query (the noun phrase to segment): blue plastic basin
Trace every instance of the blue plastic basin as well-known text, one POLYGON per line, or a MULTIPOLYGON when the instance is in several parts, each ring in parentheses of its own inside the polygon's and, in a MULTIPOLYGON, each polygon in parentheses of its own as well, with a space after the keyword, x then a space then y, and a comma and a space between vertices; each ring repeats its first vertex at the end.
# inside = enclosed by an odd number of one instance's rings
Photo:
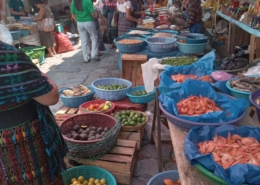
POLYGON ((208 37, 207 37, 203 35, 190 35, 186 37, 186 42, 189 44, 196 44, 207 43, 208 41, 208 37))

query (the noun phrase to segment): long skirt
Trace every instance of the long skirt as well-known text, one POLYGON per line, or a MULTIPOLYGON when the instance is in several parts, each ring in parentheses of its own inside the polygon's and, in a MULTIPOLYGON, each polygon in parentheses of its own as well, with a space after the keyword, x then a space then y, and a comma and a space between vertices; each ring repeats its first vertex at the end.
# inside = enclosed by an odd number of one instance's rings
POLYGON ((36 118, 35 120, 10 128, 0 130, 0 137, 1 135, 0 144, 1 149, 0 154, 0 184, 3 185, 64 185, 61 174, 53 181, 51 181, 49 171, 45 145, 40 132, 40 123, 36 118))
POLYGON ((119 12, 118 25, 118 37, 123 36, 121 35, 125 35, 126 32, 130 31, 131 28, 135 28, 136 27, 136 23, 127 19, 126 17, 126 13, 119 12))
MULTIPOLYGON (((98 51, 106 51, 105 45, 104 45, 103 41, 103 37, 101 32, 100 29, 99 21, 95 19, 94 21, 97 32, 98 40, 98 51)), ((91 43, 91 40, 89 34, 87 34, 88 42, 88 46, 91 51, 91 45, 92 47, 91 43)))
POLYGON ((111 26, 112 18, 113 20, 114 10, 109 10, 107 20, 107 31, 106 33, 109 39, 109 43, 111 43, 112 44, 114 39, 117 38, 117 27, 115 27, 111 26))
POLYGON ((53 47, 55 42, 54 39, 53 33, 51 32, 49 32, 39 31, 40 41, 41 41, 41 45, 45 46, 47 48, 53 47))

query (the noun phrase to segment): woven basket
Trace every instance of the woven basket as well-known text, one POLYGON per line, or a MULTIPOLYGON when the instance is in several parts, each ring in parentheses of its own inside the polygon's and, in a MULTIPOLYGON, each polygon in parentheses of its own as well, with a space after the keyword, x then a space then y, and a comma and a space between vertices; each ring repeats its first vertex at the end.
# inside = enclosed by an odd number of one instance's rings
POLYGON ((138 111, 131 111, 133 112, 142 113, 146 118, 145 122, 139 125, 135 126, 121 126, 121 131, 135 131, 140 130, 145 126, 148 121, 148 117, 145 113, 138 111))
POLYGON ((110 151, 115 146, 120 129, 121 125, 116 119, 111 116, 105 114, 91 113, 83 114, 76 115, 67 119, 62 122, 60 126, 61 132, 68 147, 69 153, 68 151, 67 157, 72 159, 79 158, 86 158, 97 159, 110 151), (74 140, 67 137, 64 135, 71 131, 74 125, 83 125, 100 127, 107 127, 110 129, 102 139, 100 139, 89 141, 84 141, 74 140))
POLYGON ((95 100, 91 101, 84 103, 79 106, 79 112, 80 114, 89 113, 101 113, 110 115, 113 111, 115 108, 115 104, 111 102, 112 107, 109 110, 105 111, 101 112, 103 111, 89 111, 87 108, 92 104, 96 104, 100 105, 105 103, 107 101, 103 100, 95 100))

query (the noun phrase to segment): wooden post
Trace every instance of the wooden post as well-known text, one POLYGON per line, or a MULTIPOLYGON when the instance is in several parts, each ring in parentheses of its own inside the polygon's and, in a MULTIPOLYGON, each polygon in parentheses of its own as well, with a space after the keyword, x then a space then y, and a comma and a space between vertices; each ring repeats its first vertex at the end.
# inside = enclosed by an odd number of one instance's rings
POLYGON ((255 38, 257 38, 253 35, 251 35, 250 40, 250 44, 249 59, 249 63, 250 63, 254 60, 255 48, 255 38))
POLYGON ((142 64, 146 62, 147 62, 147 55, 126 54, 125 54, 123 54, 122 57, 122 65, 121 78, 131 81, 133 87, 137 86, 144 85, 142 73, 141 63, 142 64))

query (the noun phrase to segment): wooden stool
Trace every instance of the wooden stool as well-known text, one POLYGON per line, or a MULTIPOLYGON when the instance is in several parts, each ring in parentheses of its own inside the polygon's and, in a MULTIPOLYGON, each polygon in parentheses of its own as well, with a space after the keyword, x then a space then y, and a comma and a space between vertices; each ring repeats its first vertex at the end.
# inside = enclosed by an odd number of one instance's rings
POLYGON ((133 87, 142 85, 144 84, 143 80, 141 64, 143 64, 147 62, 147 55, 143 55, 127 54, 123 54, 121 60, 122 58, 122 67, 121 78, 128 80, 131 82, 133 87))

